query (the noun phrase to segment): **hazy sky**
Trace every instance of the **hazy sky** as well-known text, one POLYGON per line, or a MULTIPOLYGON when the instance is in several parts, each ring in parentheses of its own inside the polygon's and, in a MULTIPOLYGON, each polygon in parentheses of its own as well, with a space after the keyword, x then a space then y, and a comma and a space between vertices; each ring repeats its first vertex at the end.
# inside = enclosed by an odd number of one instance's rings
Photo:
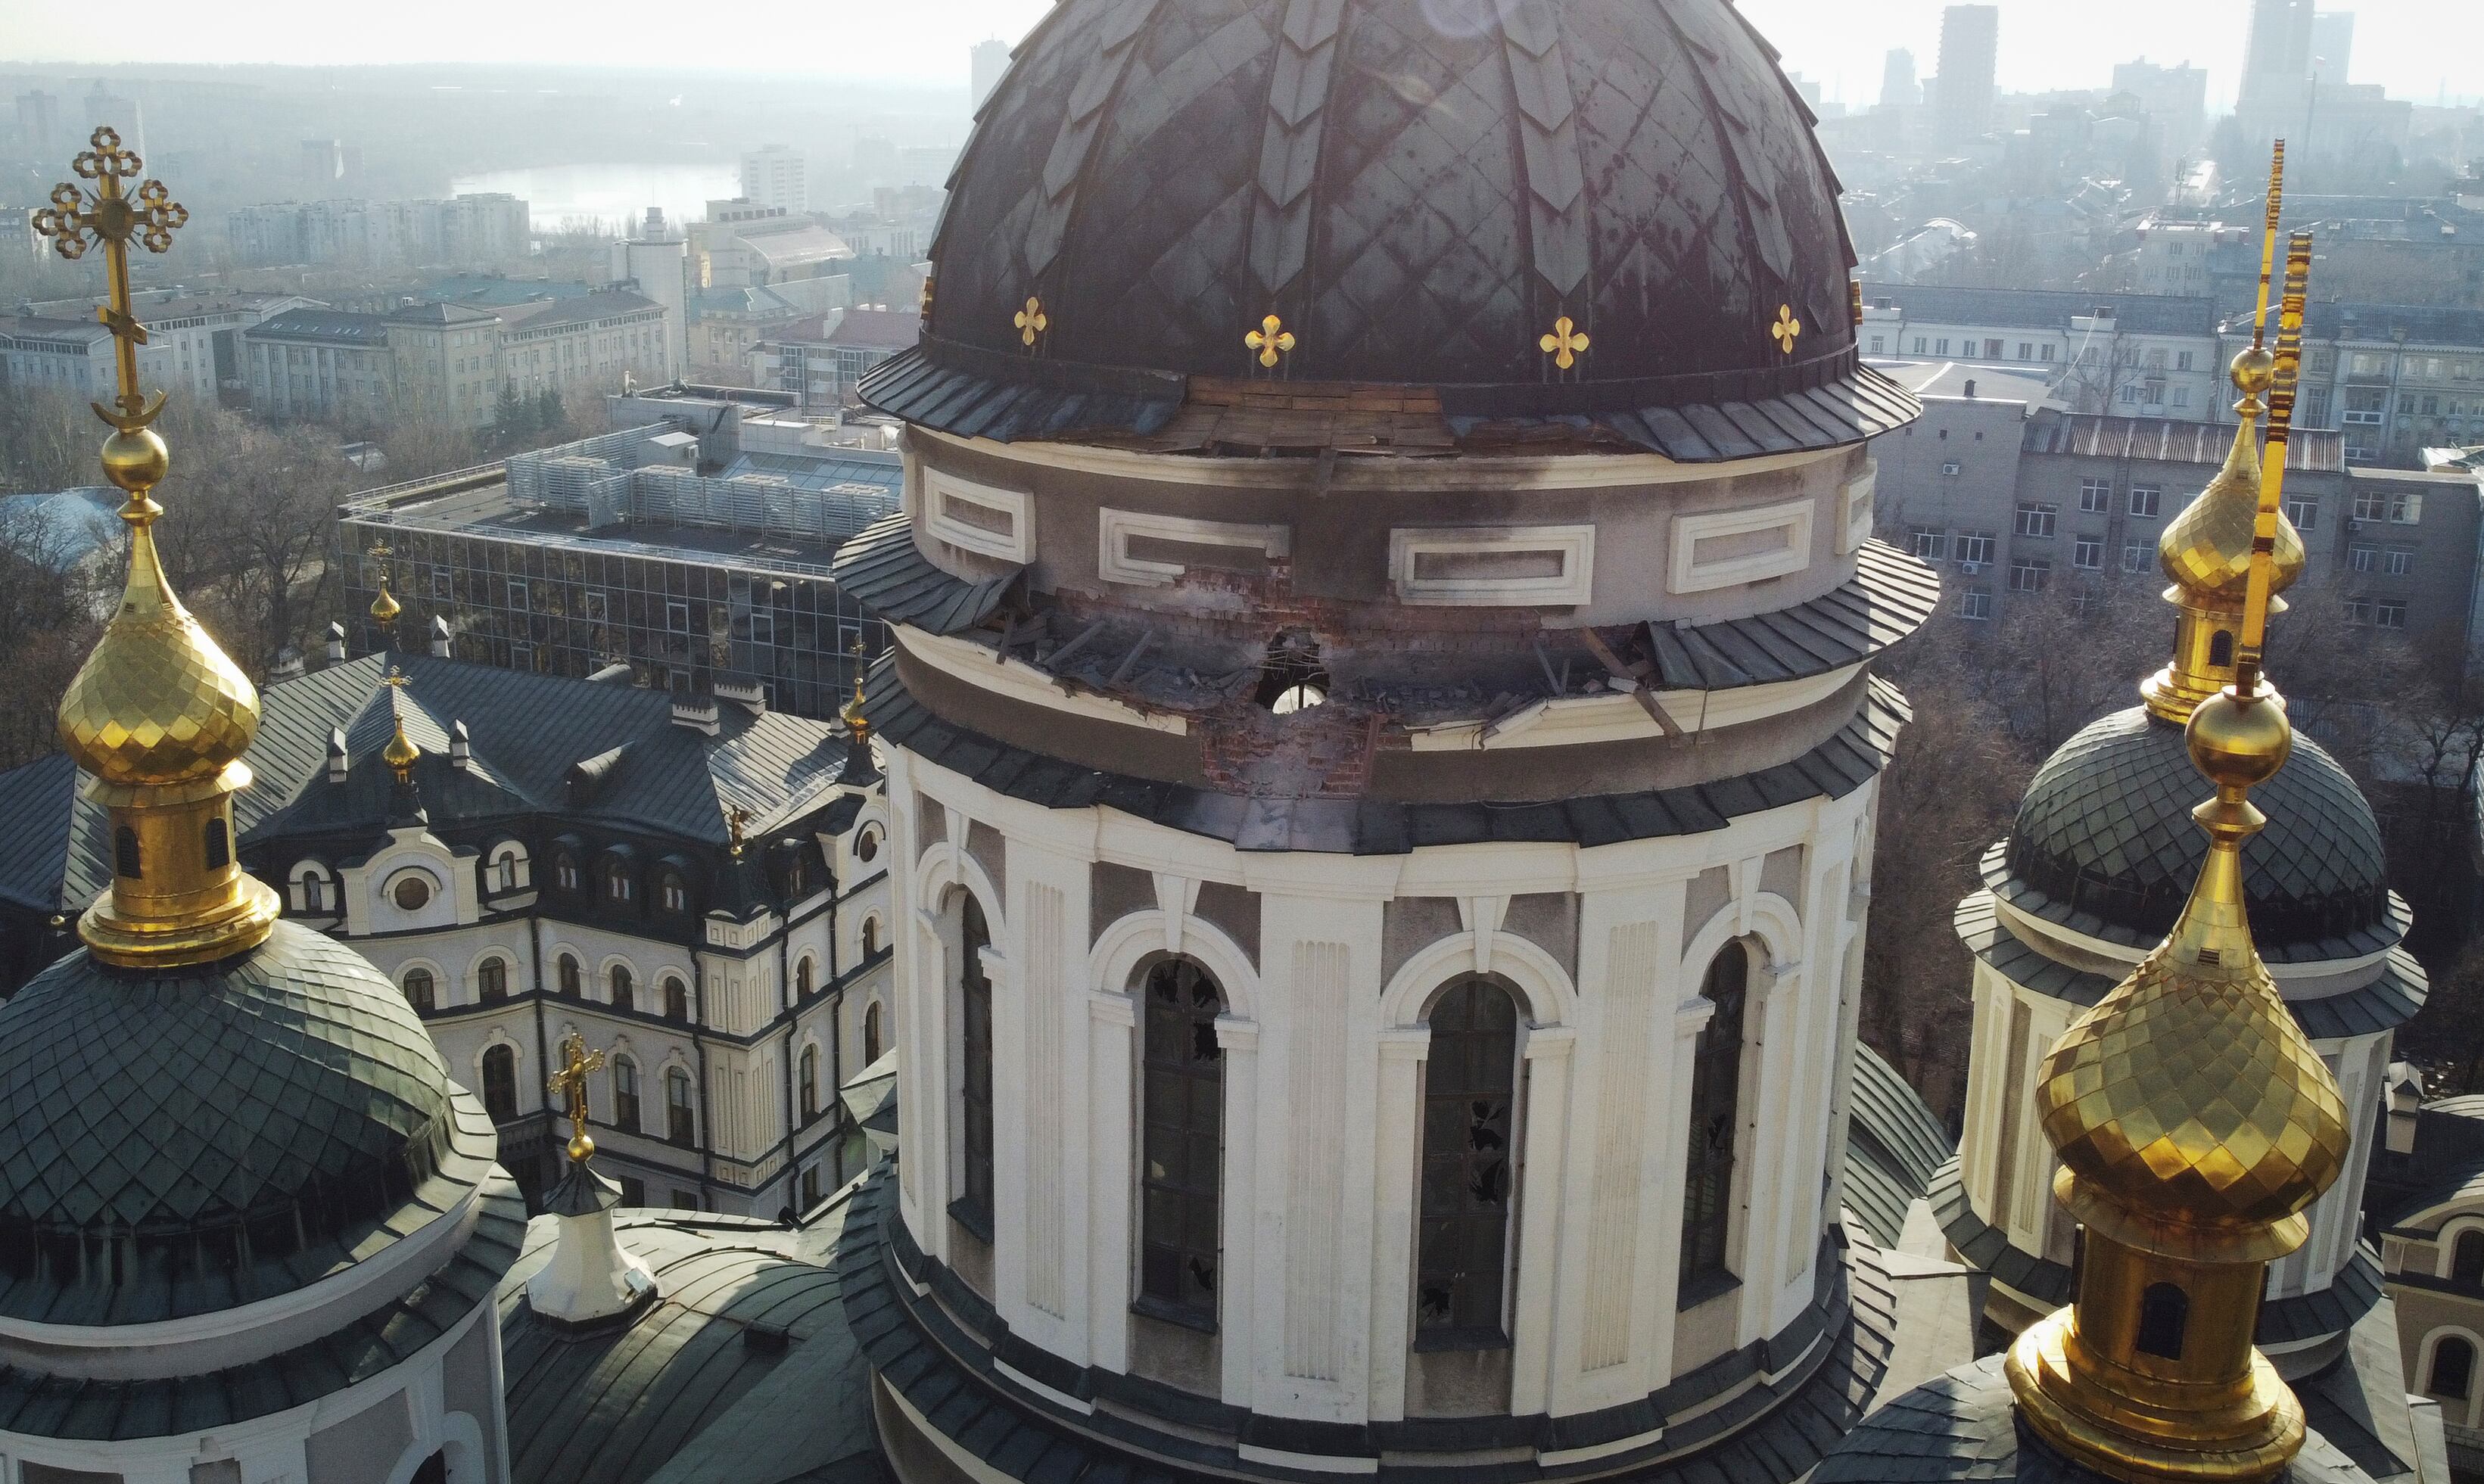
MULTIPOLYGON (((396 61, 525 62, 539 59, 644 67, 669 61, 720 69, 750 67, 963 85, 967 44, 992 35, 1013 41, 1048 8, 1048 0, 844 0, 702 15, 672 0, 424 0, 417 26, 398 6, 339 5, 334 0, 116 0, 111 27, 96 27, 94 7, 55 0, 0 0, 0 61, 82 62, 113 58, 142 62, 347 64, 396 61)), ((2239 63, 2248 0, 2001 0, 2001 82, 2006 89, 2103 86, 2118 60, 2191 61, 2211 70, 2211 98, 2229 98, 2239 63)), ((1883 52, 1901 44, 1915 51, 1920 73, 1936 70, 1939 0, 1742 0, 1794 68, 1822 80, 1832 96, 1862 104, 1876 96, 1883 52)), ((2352 81, 2385 83, 2393 94, 2430 103, 2443 89, 2479 93, 2474 61, 2484 55, 2484 5, 2472 0, 2340 0, 2358 14, 2352 81)), ((1492 0, 1434 0, 1486 8, 1492 0)))

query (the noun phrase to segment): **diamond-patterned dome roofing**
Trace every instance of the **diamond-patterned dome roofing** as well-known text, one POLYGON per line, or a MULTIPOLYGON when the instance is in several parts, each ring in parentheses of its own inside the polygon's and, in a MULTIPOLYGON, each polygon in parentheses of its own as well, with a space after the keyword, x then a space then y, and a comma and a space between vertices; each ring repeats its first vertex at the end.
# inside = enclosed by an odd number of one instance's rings
MULTIPOLYGON (((2170 931, 2198 877, 2208 844, 2189 811, 2215 792, 2190 762, 2182 730, 2134 708, 2100 718, 2066 742, 2040 769, 2023 796, 2005 854, 2010 877, 2051 900, 2045 917, 2084 913, 2147 942, 2170 931)), ((2246 904, 2253 933, 2268 957, 2284 958, 2282 948, 2389 931, 2390 904, 2379 826, 2367 800, 2332 756, 2298 732, 2288 764, 2252 795, 2270 822, 2244 849, 2246 904)))
POLYGON ((409 1205, 438 1206, 434 1178, 473 1162, 456 1144, 450 1078, 428 1036, 392 983, 352 950, 311 931, 282 922, 260 948, 221 963, 150 974, 115 970, 79 952, 41 972, 0 1010, 0 1313, 81 1322, 119 1322, 213 1309, 286 1291, 357 1255, 375 1232, 411 1230, 409 1205), (94 1270, 59 1259, 110 1238, 132 1244, 119 1278, 97 1284, 94 1270))
MULTIPOLYGON (((1680 400, 1725 403, 1821 385, 1850 368, 1854 344, 1838 185, 1772 50, 1725 0, 1062 0, 1019 48, 955 172, 938 238, 926 351, 951 345, 1029 364, 1029 386, 1069 364, 1226 377, 1269 374, 1244 337, 1274 313, 1292 341, 1274 370, 1287 379, 1552 391, 1670 377, 1700 379, 1680 400)), ((1677 405, 1660 388, 1629 403, 1677 405)))
POLYGON ((2206 1227, 2267 1226, 2300 1211, 2331 1184, 2344 1167, 2350 1138, 2337 1086, 2283 1004, 2264 967, 2245 947, 2246 963, 2186 964, 2168 943, 2069 1028, 2044 1060, 2038 1100, 2043 1129, 2067 1168, 2124 1205, 2162 1219, 2206 1227))

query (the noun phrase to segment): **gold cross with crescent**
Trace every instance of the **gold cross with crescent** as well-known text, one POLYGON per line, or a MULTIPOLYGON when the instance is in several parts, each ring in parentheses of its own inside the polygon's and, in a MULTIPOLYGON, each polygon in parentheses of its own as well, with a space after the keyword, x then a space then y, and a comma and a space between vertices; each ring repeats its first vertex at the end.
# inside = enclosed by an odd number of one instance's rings
POLYGON ((100 419, 129 434, 148 425, 162 410, 163 392, 146 398, 139 390, 136 346, 148 342, 147 331, 132 314, 127 254, 133 236, 150 253, 163 254, 171 248, 173 231, 187 223, 188 212, 158 179, 145 179, 133 196, 124 194, 122 182, 139 175, 144 162, 122 147, 117 131, 108 126, 95 128, 89 150, 76 155, 72 167, 79 176, 96 183, 90 193, 71 181, 58 184, 32 222, 36 232, 52 238, 55 251, 64 258, 78 259, 95 240, 105 245, 111 301, 96 315, 116 340, 118 382, 117 412, 91 403, 100 419))
POLYGON ((1277 365, 1282 355, 1296 347, 1297 338, 1291 332, 1283 330, 1281 317, 1271 312, 1264 317, 1259 328, 1247 333, 1243 339, 1247 348, 1256 352, 1259 365, 1272 368, 1277 365))
POLYGON ((588 1110, 586 1084, 587 1074, 603 1068, 607 1062, 603 1050, 587 1051, 582 1035, 573 1031, 558 1043, 561 1064, 549 1080, 549 1091, 563 1101, 564 1111, 574 1129, 567 1147, 571 1160, 582 1162, 590 1158, 596 1146, 587 1131, 588 1110))

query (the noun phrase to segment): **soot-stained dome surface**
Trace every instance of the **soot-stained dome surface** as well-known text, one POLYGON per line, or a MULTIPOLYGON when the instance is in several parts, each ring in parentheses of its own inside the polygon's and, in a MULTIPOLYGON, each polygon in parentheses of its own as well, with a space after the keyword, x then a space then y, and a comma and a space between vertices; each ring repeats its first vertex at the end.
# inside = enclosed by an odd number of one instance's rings
MULTIPOLYGON (((1986 881, 2000 896, 2034 915, 2101 936, 2150 946, 2170 931, 2198 877, 2208 841, 2190 812, 2214 792, 2189 760, 2183 731, 2134 707, 2092 722, 2058 748, 2027 788, 2006 848, 1986 869, 1986 881)), ((2246 908, 2261 953, 2273 960, 2301 960, 2377 952, 2403 935, 2393 919, 2377 820, 2358 787, 2326 750, 2298 731, 2287 765, 2252 796, 2270 823, 2244 846, 2246 908)))
POLYGON ((426 1032, 392 984, 355 952, 312 931, 281 921, 260 947, 224 962, 159 973, 118 971, 79 951, 52 965, 0 1008, 0 1112, 9 1131, 0 1147, 0 1316, 81 1325, 148 1322, 226 1309, 296 1289, 375 1252, 444 1212, 490 1175, 497 1144, 487 1120, 466 1128, 455 1116, 458 1093, 426 1032))
MULTIPOLYGON (((1076 430, 1160 425, 1194 376, 1432 387, 1453 427, 1556 418, 1651 443, 1648 410, 1725 409, 1724 449, 1756 405, 1758 445, 1832 446, 1911 415, 1911 402, 1856 363, 1838 185, 1773 51, 1724 0, 1063 0, 1020 47, 959 161, 935 246, 927 337, 871 378, 868 398, 917 422, 992 436, 1076 430), (1274 346, 1245 341, 1279 318, 1274 346)), ((1710 432, 1706 415, 1674 432, 1710 432)))

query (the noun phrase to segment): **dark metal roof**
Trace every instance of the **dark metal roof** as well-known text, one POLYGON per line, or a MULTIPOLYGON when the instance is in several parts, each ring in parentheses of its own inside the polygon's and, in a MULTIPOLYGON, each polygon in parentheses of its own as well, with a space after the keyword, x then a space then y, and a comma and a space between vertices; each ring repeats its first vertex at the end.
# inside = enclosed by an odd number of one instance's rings
POLYGON ((910 697, 885 661, 868 682, 867 708, 883 740, 1009 796, 1059 809, 1110 808, 1167 826, 1229 842, 1240 850, 1393 854, 1423 847, 1496 842, 1564 842, 1594 846, 1722 828, 1731 819, 1813 798, 1843 797, 1874 777, 1893 754, 1898 731, 1908 715, 1902 694, 1875 676, 1853 720, 1831 739, 1793 762, 1710 783, 1640 793, 1529 802, 1410 803, 1379 798, 1244 796, 1082 768, 987 738, 949 723, 910 697))
MULTIPOLYGON (((1586 1416, 1423 1418, 1368 1425, 1312 1424, 1331 1454, 1389 1452, 1381 1475, 1399 1473, 1398 1461, 1416 1452, 1471 1456, 1478 1448, 1557 1451, 1617 1441, 1663 1427, 1655 1446, 1578 1463, 1478 1470, 1446 1460, 1402 1471, 1430 1477, 1552 1479, 1609 1475, 1622 1467, 1647 1484, 1779 1484, 1798 1478, 1858 1420, 1884 1369, 1894 1329, 1894 1298, 1876 1248, 1832 1236, 1820 1251, 1820 1281, 1807 1317, 1650 1396, 1586 1416), (1750 1383, 1720 1402, 1716 1398, 1746 1378, 1750 1383)), ((1239 1463, 1234 1443, 1286 1422, 1199 1398, 1179 1431, 1137 1420, 1139 1404, 1070 1415, 1004 1378, 991 1363, 994 1352, 1071 1394, 1094 1379, 1012 1337, 996 1353, 955 1322, 941 1304, 908 1301, 904 1229, 895 1221, 893 1181, 884 1166, 857 1194, 836 1255, 850 1323, 879 1379, 996 1474, 1041 1484, 1173 1484, 1177 1480, 1263 1471, 1239 1463)), ((943 1301, 976 1302, 971 1292, 942 1273, 932 1278, 943 1301)))
MULTIPOLYGON (((2079 931, 2151 947, 2171 930, 2206 856, 2207 839, 2190 810, 2212 792, 2190 762, 2182 729, 2135 707, 2098 719, 2059 747, 2027 787, 2009 840, 1984 861, 1985 883, 2023 911, 2079 931)), ((2244 850, 2246 904, 2262 957, 2281 961, 2359 957, 2392 945, 2404 935, 2390 895, 2379 827, 2370 806, 2338 764, 2310 738, 2298 735, 2290 760, 2254 796, 2270 823, 2244 850)))
MULTIPOLYGON (((2018 1423, 2013 1393, 2003 1369, 2003 1357, 1994 1355, 1954 1370, 1880 1405, 1841 1442, 1811 1476, 1815 1484, 1926 1484, 1974 1480, 1981 1484, 2110 1484, 2106 1477, 2070 1463, 2018 1423)), ((2316 1431, 2272 1484, 2371 1484, 2372 1475, 2316 1431)))
POLYGON ((50 1323, 98 1325, 148 1322, 213 1311, 292 1291, 369 1255, 446 1210, 489 1174, 497 1147, 489 1122, 466 1127, 441 1054, 395 986, 354 951, 308 929, 281 921, 261 947, 215 965, 148 974, 118 971, 78 951, 43 971, 0 1009, 0 1112, 10 1135, 0 1146, 0 1315, 50 1323), (126 1250, 121 1262, 93 1264, 84 1248, 108 1236, 126 1250))
POLYGON ((1153 430, 1172 415, 1188 375, 1438 388, 1451 419, 1594 421, 1648 446, 1828 445, 1859 440, 1883 415, 1911 416, 1911 399, 1859 371, 1847 293, 1852 255, 1836 203, 1839 186, 1773 51, 1725 0, 1520 0, 1445 22, 1427 0, 1339 0, 1278 7, 1251 0, 1074 0, 1055 8, 1019 47, 959 162, 932 251, 936 285, 922 344, 867 377, 861 393, 877 407, 946 431, 1002 439, 1153 430), (1243 341, 1270 313, 1296 338, 1273 371, 1243 341), (1590 343, 1565 371, 1539 343, 1565 317, 1590 343), (1016 318, 1037 298, 1045 325, 1030 346, 1016 318), (1789 351, 1771 334, 1782 307, 1802 326, 1789 351), (1669 430, 1652 410, 1699 410, 1669 430))
POLYGON ((634 1484, 659 1477, 673 1484, 701 1480, 787 1480, 826 1468, 838 1478, 886 1480, 870 1423, 867 1367, 847 1324, 837 1274, 822 1260, 844 1220, 840 1205, 820 1228, 795 1233, 770 1224, 689 1214, 621 1212, 616 1236, 652 1268, 661 1297, 627 1322, 581 1331, 545 1323, 525 1301, 525 1282, 549 1260, 556 1218, 537 1218, 526 1234, 526 1253, 501 1284, 502 1346, 512 1478, 518 1484, 634 1484))
MULTIPOLYGON (((2290 998, 2285 1002, 2307 1036, 2316 1040, 2344 1039, 2392 1030, 2415 1017, 2429 993, 2427 974, 2413 955, 2400 947, 2390 949, 2376 974, 2364 985, 2339 993, 2290 998)), ((1954 925, 1963 944, 1983 961, 2015 985, 2084 1008, 2094 1005, 2115 986, 2116 980, 2063 964, 2012 933, 2000 923, 1991 890, 1969 893, 1954 912, 1954 925)), ((2282 994, 2289 982, 2278 982, 2282 994)))
MULTIPOLYGON (((2231 452, 2234 425, 2162 418, 2062 413, 2045 409, 2029 419, 2022 436, 2022 448, 2031 453, 2179 463, 2212 468, 2223 464, 2231 452)), ((2287 468, 2295 472, 2340 472, 2345 470, 2344 434, 2334 430, 2296 429, 2288 441, 2287 468)))
MULTIPOLYGON (((399 1299, 321 1337, 262 1361, 205 1374, 142 1381, 51 1377, 18 1368, 0 1368, 0 1430, 55 1439, 98 1442, 158 1438, 175 1433, 219 1430, 310 1404, 402 1363, 443 1337, 480 1304, 490 1301, 497 1285, 517 1256, 526 1227, 525 1201, 509 1176, 494 1168, 482 1188, 477 1225, 450 1259, 399 1299)), ((461 1112, 477 1124, 481 1138, 492 1138, 490 1120, 470 1097, 461 1112)))
POLYGON ((1940 577, 1928 564, 1876 539, 1860 547, 1855 578, 1828 594, 1781 611, 1696 626, 1642 625, 1643 639, 1665 688, 1715 690, 1805 678, 1861 662, 1914 634, 1940 606, 1940 577))
POLYGON ((1857 1044, 1850 1087, 1852 1112, 1844 1162, 1846 1205, 1850 1213, 1885 1247, 1897 1246, 1910 1203, 1928 1193, 1931 1178, 1957 1151, 1943 1125, 1896 1069, 1868 1045, 1857 1044))
MULTIPOLYGON (((101 828, 74 829, 79 771, 66 753, 54 753, 0 774, 0 817, 10 827, 0 831, 0 899, 44 914, 81 908, 111 876, 101 828)), ((103 814, 98 806, 85 806, 99 826, 103 814)))
POLYGON ((829 567, 837 586, 888 623, 907 625, 938 635, 974 628, 995 611, 1019 572, 971 582, 941 570, 918 550, 908 516, 901 511, 873 524, 839 548, 829 567))

